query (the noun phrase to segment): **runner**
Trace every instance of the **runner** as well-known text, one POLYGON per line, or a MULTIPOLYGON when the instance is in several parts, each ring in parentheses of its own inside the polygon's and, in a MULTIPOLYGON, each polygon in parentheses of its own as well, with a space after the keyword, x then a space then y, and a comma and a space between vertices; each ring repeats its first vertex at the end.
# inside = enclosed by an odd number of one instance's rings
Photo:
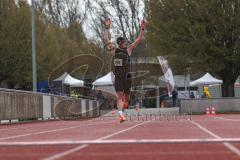
POLYGON ((141 30, 139 35, 137 39, 131 44, 128 47, 125 38, 121 37, 117 37, 117 48, 111 43, 108 36, 109 36, 109 30, 111 25, 111 21, 108 17, 105 21, 105 25, 106 29, 105 30, 104 41, 108 51, 113 54, 113 60, 115 79, 115 84, 114 84, 117 95, 119 113, 119 117, 120 123, 124 122, 126 120, 123 113, 124 108, 128 108, 128 104, 130 92, 131 84, 131 77, 129 73, 130 71, 130 57, 133 49, 137 47, 137 46, 141 41, 144 35, 145 23, 144 19, 143 21, 142 19, 140 26, 141 30))

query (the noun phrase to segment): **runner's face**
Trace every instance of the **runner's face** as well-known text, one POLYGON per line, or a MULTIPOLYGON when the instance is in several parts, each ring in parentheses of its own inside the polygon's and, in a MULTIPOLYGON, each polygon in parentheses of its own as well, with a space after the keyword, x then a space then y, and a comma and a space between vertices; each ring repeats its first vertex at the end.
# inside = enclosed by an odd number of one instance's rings
POLYGON ((126 42, 123 42, 118 46, 122 49, 126 49, 127 47, 127 46, 126 42))

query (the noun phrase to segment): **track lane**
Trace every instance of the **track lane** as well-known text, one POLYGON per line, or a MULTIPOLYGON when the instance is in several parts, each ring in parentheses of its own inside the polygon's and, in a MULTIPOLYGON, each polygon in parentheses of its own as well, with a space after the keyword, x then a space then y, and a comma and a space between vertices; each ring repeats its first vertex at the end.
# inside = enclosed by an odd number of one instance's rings
MULTIPOLYGON (((93 144, 85 146, 83 145, 56 145, 34 146, 23 146, 19 147, 13 146, 6 147, 0 146, 0 156, 7 160, 16 159, 42 159, 47 158, 67 152, 68 154, 55 158, 58 159, 71 159, 76 160, 80 159, 93 160, 124 159, 139 160, 148 159, 153 160, 157 159, 182 160, 202 159, 211 160, 216 159, 223 160, 239 160, 240 158, 230 150, 220 143, 199 143, 196 142, 192 143, 157 144, 96 144, 98 145, 93 144)), ((96 121, 87 122, 87 124, 95 124, 84 127, 61 130, 54 132, 31 135, 5 140, 3 141, 16 142, 30 142, 46 140, 49 141, 55 140, 57 142, 63 140, 95 140, 100 137, 105 137, 106 140, 117 139, 163 139, 171 138, 169 139, 204 138, 213 138, 210 134, 195 126, 187 121, 151 121, 128 130, 126 129, 128 128, 142 122, 127 122, 120 125, 116 119, 107 118, 96 121), (103 124, 108 121, 110 123, 103 124)), ((209 127, 211 123, 215 125, 221 123, 225 125, 229 123, 224 121, 226 120, 217 119, 211 116, 193 116, 193 120, 204 126, 211 131, 209 127)), ((240 148, 240 143, 230 143, 239 150, 240 148)), ((79 121, 77 125, 83 125, 83 122, 79 121)), ((232 124, 229 129, 236 129, 232 124)), ((230 132, 229 134, 230 138, 234 138, 230 132)), ((75 122, 72 126, 76 126, 75 122)), ((60 125, 58 129, 62 129, 60 125)))

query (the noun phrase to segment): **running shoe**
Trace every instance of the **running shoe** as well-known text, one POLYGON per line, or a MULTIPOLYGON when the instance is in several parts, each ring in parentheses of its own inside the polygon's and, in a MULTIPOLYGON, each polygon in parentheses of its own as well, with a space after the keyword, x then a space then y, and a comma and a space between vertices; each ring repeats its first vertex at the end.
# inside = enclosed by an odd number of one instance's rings
POLYGON ((122 122, 126 121, 126 119, 124 115, 119 115, 119 119, 120 123, 124 123, 122 122))

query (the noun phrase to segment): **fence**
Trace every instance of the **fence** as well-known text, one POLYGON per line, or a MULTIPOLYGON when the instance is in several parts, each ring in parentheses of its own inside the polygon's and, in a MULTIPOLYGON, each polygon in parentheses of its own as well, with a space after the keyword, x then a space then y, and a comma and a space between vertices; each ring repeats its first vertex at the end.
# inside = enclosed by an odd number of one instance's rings
POLYGON ((59 96, 46 94, 36 93, 24 91, 20 91, 5 89, 0 89, 0 120, 10 120, 24 118, 41 118, 45 119, 52 118, 69 118, 73 117, 82 118, 91 118, 96 117, 100 115, 99 106, 99 102, 95 100, 85 99, 81 99, 59 96))
POLYGON ((229 113, 240 112, 240 98, 234 97, 232 98, 222 98, 204 99, 181 99, 180 102, 180 113, 199 114, 204 114, 206 109, 206 107, 214 107, 217 113, 229 113))

